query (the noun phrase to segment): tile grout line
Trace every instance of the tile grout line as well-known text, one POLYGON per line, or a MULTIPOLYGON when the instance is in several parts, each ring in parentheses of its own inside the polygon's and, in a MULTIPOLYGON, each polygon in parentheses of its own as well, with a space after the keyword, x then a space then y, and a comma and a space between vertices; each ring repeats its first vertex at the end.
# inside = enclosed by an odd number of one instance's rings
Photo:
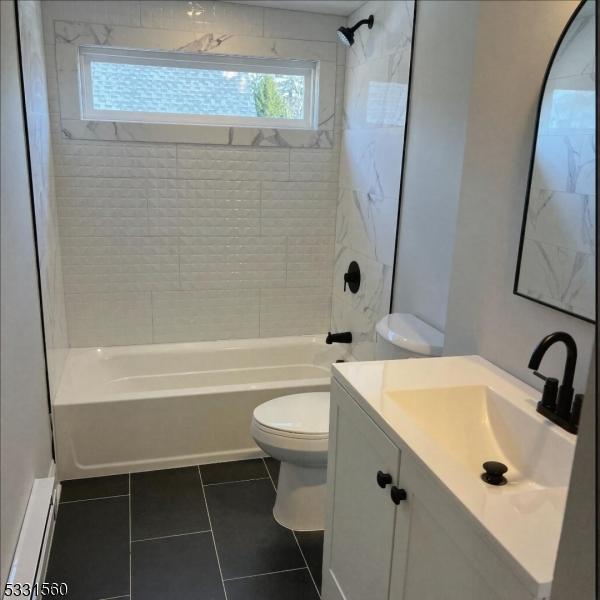
POLYGON ((176 537, 180 537, 184 536, 193 535, 204 534, 212 531, 208 528, 207 530, 203 530, 183 533, 166 535, 162 536, 132 540, 131 541, 132 544, 135 543, 152 541, 159 540, 168 539, 176 537))
MULTIPOLYGON (((315 581, 306 559, 300 545, 294 530, 290 530, 293 536, 303 560, 311 580, 315 588, 318 598, 321 598, 321 594, 315 581)), ((263 462, 275 491, 277 494, 277 490, 274 482, 265 460, 266 459, 262 458, 263 462)))
POLYGON ((128 474, 129 494, 129 600, 132 600, 132 524, 131 497, 132 499, 131 490, 131 473, 128 474))
POLYGON ((280 571, 274 571, 244 576, 235 577, 224 579, 224 581, 235 581, 239 580, 252 578, 272 575, 282 573, 292 572, 296 571, 305 570, 309 570, 306 566, 304 567, 300 567, 288 569, 278 570, 280 571))
POLYGON ((214 547, 216 559, 222 583, 225 600, 227 600, 227 593, 222 571, 217 547, 211 520, 210 515, 207 498, 205 493, 203 480, 200 466, 197 466, 197 469, 201 484, 207 515, 208 520, 214 547))
POLYGON ((127 494, 121 494, 110 496, 101 497, 93 498, 86 498, 78 500, 65 501, 61 501, 60 500, 59 505, 65 504, 69 504, 81 502, 87 502, 92 501, 109 499, 116 498, 128 497, 129 493, 127 494))
POLYGON ((230 481, 219 482, 207 484, 203 484, 204 487, 208 487, 215 486, 233 484, 254 481, 260 481, 268 479, 270 479, 270 477, 266 476, 268 477, 261 477, 230 481))

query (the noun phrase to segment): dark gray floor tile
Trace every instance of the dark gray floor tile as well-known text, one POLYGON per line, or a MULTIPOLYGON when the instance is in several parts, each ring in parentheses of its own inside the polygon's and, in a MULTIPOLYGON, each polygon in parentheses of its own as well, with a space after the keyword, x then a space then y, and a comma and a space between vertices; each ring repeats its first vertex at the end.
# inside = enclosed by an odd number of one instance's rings
POLYGON ((280 466, 280 461, 277 460, 271 457, 264 458, 264 460, 270 475, 276 487, 277 486, 280 466))
POLYGON ((224 578, 240 577, 305 566, 292 532, 278 525, 271 514, 276 496, 271 483, 266 479, 260 480, 205 487, 212 524, 224 578))
POLYGON ((202 531, 210 529, 199 472, 196 467, 183 468, 132 474, 131 483, 132 539, 136 540, 202 531))
POLYGON ((67 598, 71 600, 94 600, 129 594, 129 497, 119 497, 106 499, 60 504, 46 578, 46 582, 67 583, 69 591, 67 598))
POLYGON ((223 600, 225 597, 211 533, 184 535, 168 538, 132 543, 132 597, 138 600, 223 600))
POLYGON ((62 485, 60 502, 66 502, 123 495, 129 494, 129 474, 120 475, 63 481, 62 485))
POLYGON ((228 600, 320 600, 307 569, 283 572, 234 580, 225 582, 228 600))
POLYGON ((296 532, 296 536, 300 545, 303 554, 317 586, 321 589, 324 532, 324 530, 314 531, 296 532))
POLYGON ((210 484, 238 481, 268 477, 268 473, 262 459, 254 459, 250 460, 238 461, 203 465, 200 467, 202 475, 202 480, 205 485, 210 484))

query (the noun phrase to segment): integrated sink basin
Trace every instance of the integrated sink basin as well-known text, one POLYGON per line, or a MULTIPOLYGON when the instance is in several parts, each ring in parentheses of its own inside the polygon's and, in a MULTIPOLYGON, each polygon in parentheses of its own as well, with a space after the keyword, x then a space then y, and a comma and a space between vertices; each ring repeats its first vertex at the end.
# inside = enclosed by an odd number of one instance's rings
POLYGON ((505 554, 506 559, 537 598, 546 598, 550 592, 572 465, 576 438, 535 411, 541 393, 479 356, 466 356, 352 363, 334 364, 334 376, 351 394, 363 409, 397 446, 412 454, 423 470, 431 475, 477 523, 483 537, 505 554), (482 480, 483 462, 496 461, 507 466, 506 485, 491 485, 482 480))
POLYGON ((428 389, 385 390, 385 396, 397 405, 423 434, 433 442, 444 454, 466 469, 473 478, 478 479, 483 471, 483 462, 492 461, 503 463, 509 469, 505 475, 512 492, 552 487, 567 486, 572 456, 570 445, 563 440, 556 440, 554 434, 535 412, 528 410, 529 402, 520 407, 486 385, 471 385, 428 389))

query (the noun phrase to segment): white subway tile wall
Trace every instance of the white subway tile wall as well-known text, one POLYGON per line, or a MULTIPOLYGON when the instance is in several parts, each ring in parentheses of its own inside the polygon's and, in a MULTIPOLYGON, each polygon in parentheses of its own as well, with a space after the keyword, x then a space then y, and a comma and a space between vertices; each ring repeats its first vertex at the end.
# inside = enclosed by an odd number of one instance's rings
MULTIPOLYGON (((253 44, 259 54, 271 37, 294 40, 289 46, 324 42, 334 50, 335 30, 347 20, 343 18, 215 2, 195 2, 192 17, 188 1, 152 2, 80 2, 46 1, 42 3, 59 222, 69 339, 70 346, 120 345, 324 333, 330 324, 340 143, 337 139, 332 150, 246 147, 71 140, 61 130, 55 50, 54 19, 109 26, 122 26, 162 30, 171 38, 178 31, 204 32, 216 39, 226 34, 228 41, 242 35, 245 49, 253 44), (289 17, 294 17, 294 27, 289 26, 289 17)), ((338 130, 342 125, 345 52, 338 50, 334 123, 338 130)))

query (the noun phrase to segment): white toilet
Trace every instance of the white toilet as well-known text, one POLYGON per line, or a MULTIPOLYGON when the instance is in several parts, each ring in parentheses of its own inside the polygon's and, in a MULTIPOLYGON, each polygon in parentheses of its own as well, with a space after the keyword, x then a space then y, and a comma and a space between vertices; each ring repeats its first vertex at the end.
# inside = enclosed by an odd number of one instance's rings
MULTIPOLYGON (((279 397, 259 405, 254 411, 251 427, 251 433, 258 446, 269 455, 281 461, 276 500, 272 513, 279 524, 290 529, 301 531, 319 530, 324 528, 326 472, 329 430, 329 392, 310 392, 279 397)), ((397 313, 385 317, 377 325, 376 360, 386 360, 441 355, 443 344, 443 334, 412 315, 397 313)))

